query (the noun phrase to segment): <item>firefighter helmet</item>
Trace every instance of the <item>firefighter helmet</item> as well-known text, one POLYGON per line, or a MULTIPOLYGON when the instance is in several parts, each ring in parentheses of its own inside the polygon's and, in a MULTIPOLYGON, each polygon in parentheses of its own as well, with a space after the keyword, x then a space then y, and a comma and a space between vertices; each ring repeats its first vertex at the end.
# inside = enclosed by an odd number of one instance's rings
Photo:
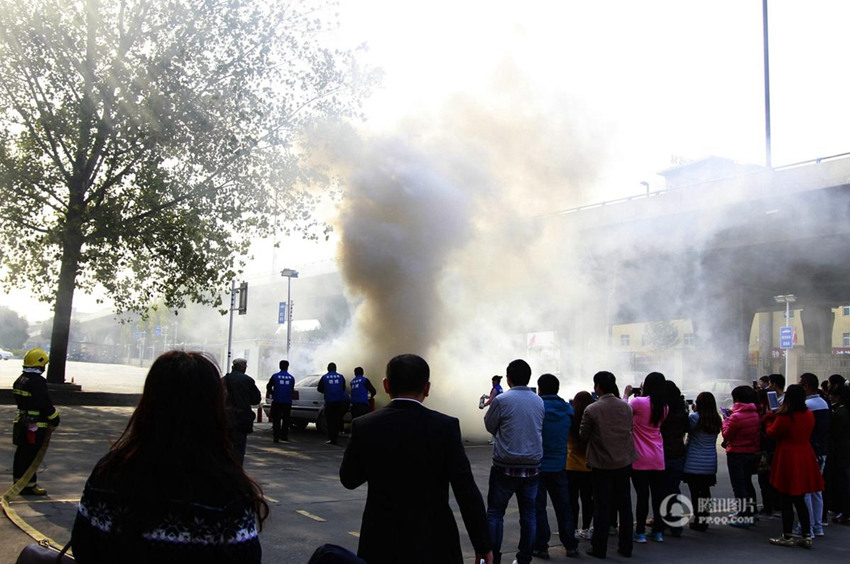
POLYGON ((32 367, 37 367, 44 368, 48 362, 48 353, 40 348, 35 348, 30 350, 25 354, 23 362, 23 367, 27 368, 32 367))

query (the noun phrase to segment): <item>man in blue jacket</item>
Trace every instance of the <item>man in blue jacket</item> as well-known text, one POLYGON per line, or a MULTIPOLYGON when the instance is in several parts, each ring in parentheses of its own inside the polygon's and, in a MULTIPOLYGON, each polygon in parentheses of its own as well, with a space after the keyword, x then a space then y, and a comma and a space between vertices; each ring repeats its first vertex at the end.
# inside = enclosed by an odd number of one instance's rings
POLYGON ((559 380, 553 374, 544 374, 537 379, 538 393, 543 401, 545 410, 542 431, 543 457, 540 468, 540 479, 536 500, 536 513, 537 519, 536 534, 532 553, 535 557, 549 559, 548 545, 551 535, 547 514, 547 491, 552 502, 558 525, 559 539, 565 547, 567 557, 579 557, 578 542, 575 535, 572 511, 570 506, 568 478, 565 468, 568 448, 568 439, 574 416, 573 407, 557 395, 559 388, 559 380))
POLYGON ((266 387, 267 393, 273 396, 270 414, 273 432, 273 442, 278 444, 281 440, 288 443, 288 431, 290 424, 290 418, 295 380, 293 376, 288 373, 289 361, 281 360, 279 364, 280 371, 272 375, 266 387))
POLYGON ((325 444, 338 445, 338 437, 343 425, 343 417, 347 407, 348 397, 346 390, 346 382, 344 376, 336 372, 336 363, 328 363, 328 372, 320 378, 317 388, 318 392, 324 394, 325 406, 325 414, 329 439, 325 444))
POLYGON ((369 380, 364 374, 364 369, 361 367, 355 367, 354 372, 355 376, 350 383, 351 395, 351 409, 352 420, 371 411, 370 402, 377 392, 369 380))

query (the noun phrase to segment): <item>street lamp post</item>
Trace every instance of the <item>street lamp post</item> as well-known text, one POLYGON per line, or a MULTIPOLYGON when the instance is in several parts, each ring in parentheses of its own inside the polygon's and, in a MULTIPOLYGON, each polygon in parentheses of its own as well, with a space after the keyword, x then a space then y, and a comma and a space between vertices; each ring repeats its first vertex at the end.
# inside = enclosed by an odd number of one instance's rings
POLYGON ((299 273, 293 269, 286 268, 281 271, 281 276, 288 278, 287 287, 287 342, 286 351, 287 359, 290 358, 291 334, 292 307, 291 294, 291 282, 292 278, 298 278, 299 273))
MULTIPOLYGON (((774 296, 774 300, 778 303, 784 303, 786 307, 785 318, 786 322, 785 327, 791 327, 790 316, 790 304, 796 302, 796 296, 792 294, 788 294, 786 295, 782 295, 774 296)), ((786 380, 790 381, 789 368, 789 349, 785 349, 785 376, 786 380)), ((793 340, 791 346, 793 348, 793 340)), ((792 336, 793 334, 793 328, 792 330, 792 336)))

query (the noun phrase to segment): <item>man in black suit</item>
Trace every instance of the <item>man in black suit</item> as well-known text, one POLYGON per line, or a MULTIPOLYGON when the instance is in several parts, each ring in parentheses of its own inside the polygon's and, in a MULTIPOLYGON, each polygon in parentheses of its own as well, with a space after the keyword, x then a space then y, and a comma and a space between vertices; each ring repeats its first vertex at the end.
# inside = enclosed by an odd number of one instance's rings
POLYGON ((457 525, 449 503, 448 490, 451 486, 475 552, 475 564, 483 558, 489 564, 493 558, 484 503, 474 479, 462 443, 458 420, 426 408, 421 404, 430 391, 429 368, 425 360, 416 355, 406 354, 395 357, 388 363, 383 386, 393 401, 386 407, 352 420, 352 432, 340 469, 340 481, 346 488, 353 489, 368 481, 368 493, 362 521, 358 555, 370 564, 419 563, 462 564, 463 558, 457 525))

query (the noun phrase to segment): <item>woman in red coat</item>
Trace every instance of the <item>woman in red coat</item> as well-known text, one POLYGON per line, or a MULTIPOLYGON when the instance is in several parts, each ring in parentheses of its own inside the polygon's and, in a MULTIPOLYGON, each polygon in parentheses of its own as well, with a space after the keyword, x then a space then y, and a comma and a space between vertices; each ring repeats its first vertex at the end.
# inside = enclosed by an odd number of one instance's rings
POLYGON ((771 544, 782 546, 799 546, 811 549, 810 517, 804 501, 804 494, 823 491, 823 481, 810 440, 811 434, 814 427, 814 416, 805 405, 806 394, 802 386, 792 384, 786 391, 782 405, 777 412, 765 414, 766 432, 767 436, 776 440, 776 447, 771 468, 770 482, 776 491, 782 514, 783 533, 781 537, 770 539, 771 544), (794 509, 796 509, 804 537, 796 542, 791 536, 794 518, 794 509))

